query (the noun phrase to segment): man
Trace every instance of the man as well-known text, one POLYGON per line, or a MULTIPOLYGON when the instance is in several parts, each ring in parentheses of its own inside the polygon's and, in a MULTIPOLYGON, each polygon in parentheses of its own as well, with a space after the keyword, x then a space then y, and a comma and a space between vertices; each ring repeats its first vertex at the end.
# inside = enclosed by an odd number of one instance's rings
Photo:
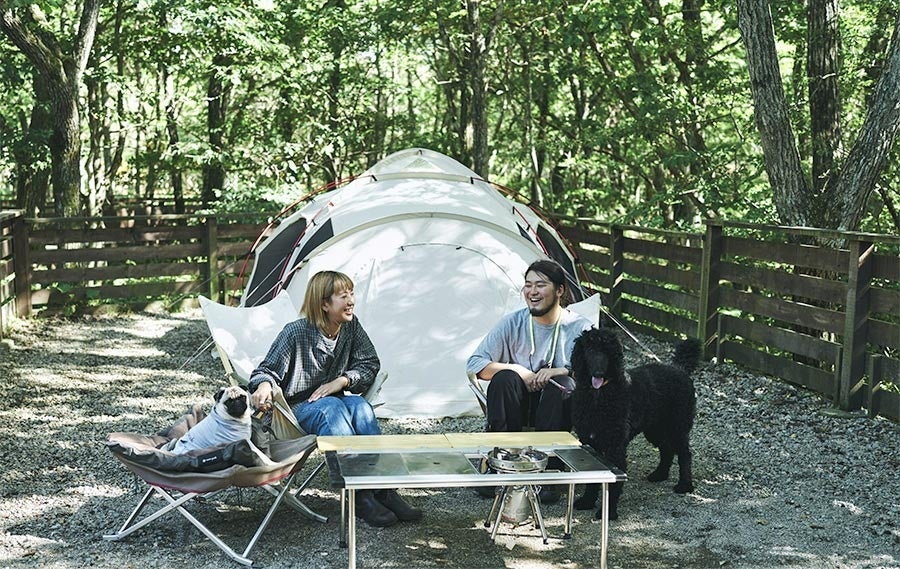
POLYGON ((560 265, 550 260, 540 260, 531 264, 526 271, 523 292, 526 307, 505 316, 485 337, 467 363, 468 371, 489 382, 487 393, 487 430, 497 432, 521 431, 527 423, 539 431, 571 430, 570 394, 575 385, 569 374, 571 352, 575 339, 592 325, 589 320, 564 308, 561 303, 567 296, 566 274, 560 265))
MULTIPOLYGON (((487 430, 495 432, 521 431, 527 423, 539 431, 570 431, 572 425, 569 395, 576 385, 570 375, 570 357, 575 339, 592 325, 589 320, 564 308, 561 301, 568 296, 565 272, 560 265, 550 260, 540 260, 531 264, 526 271, 522 292, 527 307, 507 315, 487 334, 467 363, 467 371, 489 382, 487 392, 487 430)), ((543 487, 540 493, 541 503, 554 503, 560 495, 551 487, 543 487)), ((493 496, 494 488, 478 487, 479 494, 488 497, 493 496)))

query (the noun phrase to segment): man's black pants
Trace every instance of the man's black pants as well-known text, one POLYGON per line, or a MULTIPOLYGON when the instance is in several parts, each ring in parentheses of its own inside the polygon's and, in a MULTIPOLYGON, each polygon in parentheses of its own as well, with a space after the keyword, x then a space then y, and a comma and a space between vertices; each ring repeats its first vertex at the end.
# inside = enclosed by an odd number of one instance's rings
MULTIPOLYGON (((510 370, 502 370, 494 375, 487 385, 487 430, 494 432, 515 432, 522 431, 524 426, 533 426, 536 431, 570 431, 572 427, 571 408, 571 395, 565 393, 557 387, 549 383, 541 391, 529 392, 517 372, 510 370)), ((553 377, 556 382, 573 390, 575 386, 574 380, 567 376, 553 377)))

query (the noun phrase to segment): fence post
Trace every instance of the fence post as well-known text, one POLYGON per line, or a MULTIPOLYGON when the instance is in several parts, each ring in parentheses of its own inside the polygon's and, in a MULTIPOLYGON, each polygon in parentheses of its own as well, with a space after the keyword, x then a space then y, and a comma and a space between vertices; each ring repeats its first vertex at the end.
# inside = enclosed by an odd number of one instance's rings
POLYGON ((13 222, 13 263, 16 310, 17 317, 26 318, 32 316, 31 279, 31 267, 28 229, 23 216, 19 215, 13 222))
POLYGON ((208 284, 208 295, 211 300, 218 301, 219 287, 218 278, 218 254, 217 256, 218 242, 217 219, 215 216, 207 216, 205 222, 206 229, 207 261, 205 270, 206 274, 205 276, 208 284))
POLYGON ((621 284, 623 271, 624 249, 624 232, 622 228, 616 225, 610 225, 610 231, 609 254, 610 260, 608 289, 609 293, 608 301, 609 305, 609 309, 616 318, 622 319, 621 294, 621 284))
POLYGON ((722 225, 711 221, 707 221, 702 255, 701 276, 697 336, 704 346, 704 360, 712 357, 714 341, 718 345, 719 331, 718 327, 719 287, 720 263, 722 253, 723 229, 722 225))
POLYGON ((843 340, 843 354, 839 380, 837 405, 843 410, 853 410, 859 408, 862 402, 866 362, 866 345, 868 333, 871 282, 873 271, 872 258, 875 251, 874 243, 852 239, 849 244, 849 257, 847 295, 843 340))

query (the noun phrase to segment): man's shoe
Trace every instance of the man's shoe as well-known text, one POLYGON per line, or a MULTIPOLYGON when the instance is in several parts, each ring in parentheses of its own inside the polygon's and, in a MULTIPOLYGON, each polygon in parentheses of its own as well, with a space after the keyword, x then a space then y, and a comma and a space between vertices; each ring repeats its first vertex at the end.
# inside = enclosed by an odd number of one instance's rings
POLYGON ((497 489, 495 486, 478 486, 474 488, 478 494, 483 498, 495 498, 497 489))
POLYGON ((356 492, 356 500, 355 509, 356 517, 360 518, 367 522, 370 526, 377 527, 387 527, 398 523, 398 517, 390 510, 377 500, 372 490, 361 490, 356 492))
POLYGON ((403 521, 418 521, 423 517, 423 513, 421 509, 414 508, 404 501, 400 495, 394 490, 390 489, 386 489, 375 492, 375 497, 381 504, 393 513, 398 520, 403 521))
POLYGON ((558 502, 560 498, 560 494, 558 490, 553 487, 542 487, 539 493, 538 497, 541 504, 549 505, 558 502))

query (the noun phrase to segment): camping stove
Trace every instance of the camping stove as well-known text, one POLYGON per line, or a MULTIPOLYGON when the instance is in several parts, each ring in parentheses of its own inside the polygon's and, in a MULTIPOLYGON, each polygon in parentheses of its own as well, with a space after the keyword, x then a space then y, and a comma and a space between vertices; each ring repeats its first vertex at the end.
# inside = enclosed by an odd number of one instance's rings
MULTIPOLYGON (((504 486, 498 489, 489 515, 485 525, 494 524, 490 540, 494 541, 500 520, 517 525, 532 517, 541 531, 545 544, 548 540, 542 517, 538 498, 539 486, 530 485, 504 486)), ((497 473, 508 474, 541 472, 546 469, 549 457, 546 453, 527 447, 523 449, 503 449, 496 447, 484 457, 490 469, 497 473)))

